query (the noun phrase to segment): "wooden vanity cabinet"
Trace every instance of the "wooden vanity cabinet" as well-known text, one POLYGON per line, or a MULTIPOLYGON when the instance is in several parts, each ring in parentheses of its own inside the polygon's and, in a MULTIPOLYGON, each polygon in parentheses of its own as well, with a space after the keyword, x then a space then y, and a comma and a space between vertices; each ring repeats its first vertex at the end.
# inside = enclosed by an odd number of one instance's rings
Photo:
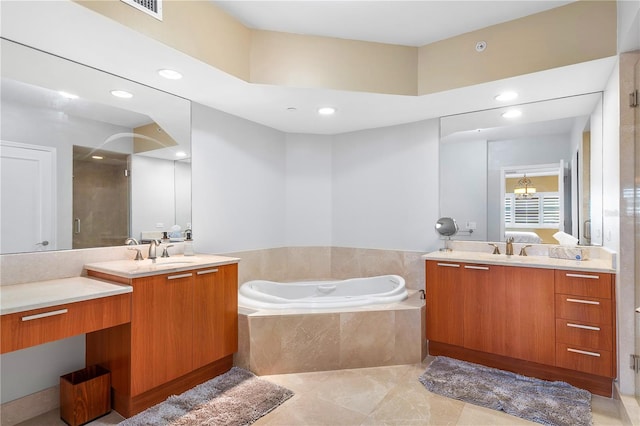
POLYGON ((1 354, 69 337, 130 322, 131 293, 118 295, 59 305, 10 314, 2 315, 1 320, 1 354))
POLYGON ((556 357, 558 366, 588 373, 612 378, 616 377, 616 364, 614 290, 612 274, 605 274, 558 270, 555 275, 556 291, 555 303, 556 309, 556 330, 557 338, 556 357))
POLYGON ((194 347, 193 358, 194 368, 199 368, 216 360, 237 352, 238 348, 238 314, 237 305, 238 301, 237 272, 237 267, 218 267, 196 270, 194 289, 194 314, 193 333, 194 347), (211 336, 219 336, 213 340, 211 336))
POLYGON ((232 368, 233 354, 237 349, 237 263, 138 278, 128 279, 88 270, 89 275, 122 283, 133 285, 131 316, 131 323, 122 326, 87 334, 87 346, 86 359, 87 365, 99 364, 112 372, 113 408, 125 417, 129 417, 165 399, 172 394, 178 394, 232 368))
POLYGON ((427 339, 462 347, 464 339, 464 317, 463 313, 464 289, 462 263, 455 262, 426 261, 426 327, 427 339))
POLYGON ((482 352, 496 354, 536 362, 553 364, 555 360, 554 284, 554 272, 550 270, 455 262, 427 261, 426 267, 427 339, 431 342, 440 342, 482 352))
POLYGON ((430 355, 443 355, 483 364, 549 380, 563 380, 601 395, 611 396, 612 380, 616 376, 614 282, 611 274, 582 272, 434 260, 426 260, 426 328, 430 355))
POLYGON ((131 395, 137 395, 182 376, 192 370, 193 324, 194 295, 193 272, 181 273, 153 276, 134 279, 132 283, 133 289, 131 340, 131 395))

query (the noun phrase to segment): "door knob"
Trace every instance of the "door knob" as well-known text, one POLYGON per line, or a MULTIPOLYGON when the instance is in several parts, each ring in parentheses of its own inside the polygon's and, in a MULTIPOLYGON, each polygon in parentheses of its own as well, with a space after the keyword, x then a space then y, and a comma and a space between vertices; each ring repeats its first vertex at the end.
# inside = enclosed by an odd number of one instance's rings
POLYGON ((43 241, 35 244, 37 245, 41 245, 45 247, 49 245, 49 241, 45 240, 43 241))

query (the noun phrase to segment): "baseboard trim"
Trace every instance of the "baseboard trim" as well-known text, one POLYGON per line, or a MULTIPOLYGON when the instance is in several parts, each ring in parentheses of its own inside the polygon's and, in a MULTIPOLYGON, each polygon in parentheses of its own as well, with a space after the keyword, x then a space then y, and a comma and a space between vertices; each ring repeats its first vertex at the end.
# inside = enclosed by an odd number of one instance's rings
POLYGON ((60 406, 60 395, 59 386, 54 386, 20 398, 4 403, 0 407, 0 424, 4 426, 12 426, 40 415, 56 409, 60 406))

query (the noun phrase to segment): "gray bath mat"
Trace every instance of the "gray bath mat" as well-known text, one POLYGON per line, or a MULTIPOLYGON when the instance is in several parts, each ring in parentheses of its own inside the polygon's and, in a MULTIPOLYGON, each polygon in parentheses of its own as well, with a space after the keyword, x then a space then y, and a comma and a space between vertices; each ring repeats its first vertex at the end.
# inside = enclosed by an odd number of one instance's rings
POLYGON ((237 367, 234 367, 226 373, 193 388, 180 395, 175 395, 160 403, 120 423, 123 426, 174 426, 219 425, 238 426, 251 424, 277 407, 293 395, 292 391, 257 377, 250 372, 237 367))
POLYGON ((500 411, 531 421, 551 426, 592 426, 591 403, 591 395, 588 391, 579 389, 564 382, 551 382, 523 376, 513 373, 445 357, 436 357, 418 379, 429 391, 448 397, 500 411))

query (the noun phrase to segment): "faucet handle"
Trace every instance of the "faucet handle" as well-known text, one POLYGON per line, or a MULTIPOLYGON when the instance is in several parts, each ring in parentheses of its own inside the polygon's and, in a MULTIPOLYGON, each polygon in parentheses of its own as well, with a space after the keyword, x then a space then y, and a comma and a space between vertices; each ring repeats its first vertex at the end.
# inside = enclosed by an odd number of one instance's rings
POLYGON ((488 245, 494 247, 493 253, 491 254, 500 254, 499 248, 497 244, 489 243, 488 244, 488 245))
POLYGON ((136 251, 136 255, 134 260, 138 261, 140 260, 144 260, 144 259, 141 253, 141 250, 136 248, 128 248, 128 250, 134 250, 136 251))
POLYGON ((528 256, 527 251, 526 253, 526 248, 531 247, 531 245, 526 245, 522 247, 519 254, 521 256, 528 256))
POLYGON ((161 256, 162 258, 166 258, 170 257, 169 253, 168 252, 168 248, 173 247, 173 245, 168 245, 164 247, 163 252, 161 256))

